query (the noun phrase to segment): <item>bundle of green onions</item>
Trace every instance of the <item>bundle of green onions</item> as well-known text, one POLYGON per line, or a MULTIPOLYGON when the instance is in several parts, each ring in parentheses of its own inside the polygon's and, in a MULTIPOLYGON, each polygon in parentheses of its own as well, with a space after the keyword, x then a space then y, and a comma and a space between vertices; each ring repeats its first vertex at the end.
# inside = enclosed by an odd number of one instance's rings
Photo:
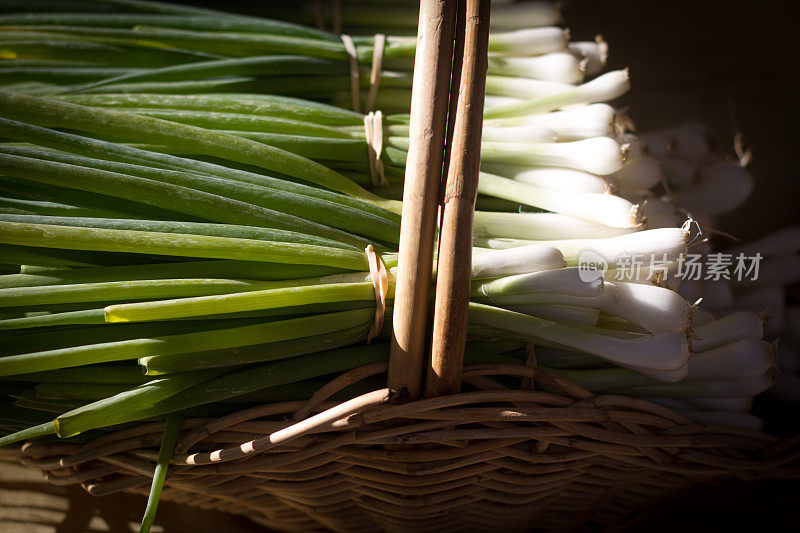
MULTIPOLYGON (((162 416, 226 413, 257 403, 307 398, 329 377, 358 366, 387 359, 402 183, 408 139, 408 109, 414 38, 387 37, 379 86, 368 81, 375 38, 354 37, 361 90, 378 86, 376 108, 393 113, 381 119, 337 106, 351 101, 350 61, 343 41, 336 35, 294 24, 139 0, 80 0, 66 4, 41 1, 0 14, 0 249, 0 383, 4 397, 0 444, 52 436, 79 439, 125 424, 162 416), (363 340, 375 329, 376 299, 365 251, 371 245, 389 271, 389 305, 379 337, 368 345, 363 340)), ((546 27, 493 33, 474 252, 467 362, 523 363, 526 344, 535 344, 538 363, 597 393, 627 394, 658 401, 697 421, 756 426, 761 422, 747 414, 752 397, 768 387, 773 356, 757 314, 744 310, 716 318, 677 295, 678 265, 692 238, 673 204, 660 194, 662 162, 622 125, 616 110, 606 103, 628 90, 627 71, 597 74, 604 62, 604 43, 569 43, 564 29, 546 27), (665 269, 647 268, 626 279, 626 256, 659 257, 665 269), (589 251, 594 269, 585 268, 589 251)))
MULTIPOLYGON (((405 35, 416 35, 418 19, 417 3, 406 0, 352 0, 345 2, 316 2, 311 0, 291 3, 280 3, 271 14, 276 18, 319 28, 330 28, 335 32, 340 25, 343 32, 359 35, 372 34, 388 30, 405 35)), ((491 19, 490 23, 492 31, 502 31, 522 29, 533 27, 554 25, 562 22, 559 4, 551 2, 536 0, 494 0, 492 4, 491 19)))

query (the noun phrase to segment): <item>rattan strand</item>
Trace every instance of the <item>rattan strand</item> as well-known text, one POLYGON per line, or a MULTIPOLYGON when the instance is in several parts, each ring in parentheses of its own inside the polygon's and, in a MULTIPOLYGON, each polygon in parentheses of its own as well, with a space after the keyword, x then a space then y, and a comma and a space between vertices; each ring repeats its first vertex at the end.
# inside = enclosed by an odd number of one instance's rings
MULTIPOLYGON (((162 498, 176 502, 243 515, 269 527, 285 531, 476 531, 571 530, 618 522, 636 510, 705 479, 800 477, 800 438, 782 442, 756 431, 731 427, 694 424, 667 409, 642 400, 618 396, 595 396, 574 384, 528 366, 483 365, 464 368, 464 381, 481 390, 397 405, 385 404, 390 395, 385 388, 338 405, 328 399, 347 386, 386 371, 386 364, 371 364, 341 375, 306 402, 286 402, 252 408, 215 420, 186 420, 162 498), (512 376, 519 379, 525 390, 509 390, 489 376, 512 376)), ((26 444, 18 459, 45 472, 52 483, 60 485, 80 484, 94 496, 123 491, 145 494, 153 472, 163 424, 149 422, 81 445, 65 442, 26 444)))

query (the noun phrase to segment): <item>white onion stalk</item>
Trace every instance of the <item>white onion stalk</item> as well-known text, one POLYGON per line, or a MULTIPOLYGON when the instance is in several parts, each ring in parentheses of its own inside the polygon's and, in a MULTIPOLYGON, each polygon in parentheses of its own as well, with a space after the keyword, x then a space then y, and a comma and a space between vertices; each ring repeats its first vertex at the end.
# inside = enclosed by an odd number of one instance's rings
POLYGON ((564 215, 553 213, 512 213, 476 211, 473 230, 475 235, 479 238, 493 238, 524 239, 526 245, 531 245, 540 240, 581 238, 588 239, 614 237, 633 232, 636 228, 618 228, 586 221, 564 215))
MULTIPOLYGON (((695 336, 692 343, 694 352, 701 352, 720 347, 733 342, 745 339, 761 339, 763 335, 763 326, 761 318, 755 313, 746 311, 740 311, 703 325, 693 327, 695 336)), ((693 314, 699 314, 697 309, 693 314)))
POLYGON ((565 264, 563 256, 559 250, 553 247, 545 246, 530 246, 498 251, 474 251, 472 261, 472 278, 490 278, 552 269, 563 268, 565 264))
POLYGON ((580 41, 570 42, 568 45, 568 51, 581 60, 585 73, 590 76, 598 74, 604 69, 607 62, 609 48, 608 44, 601 35, 597 35, 594 41, 580 41))
POLYGON ((632 228, 636 226, 635 206, 622 198, 607 193, 575 193, 532 185, 486 173, 481 173, 477 190, 482 194, 512 201, 585 220, 620 228, 632 228))
MULTIPOLYGON (((519 124, 500 125, 498 124, 493 125, 485 124, 482 131, 482 141, 507 142, 542 143, 556 142, 557 136, 555 131, 548 127, 542 124, 519 124)), ((404 148, 408 148, 408 141, 399 138, 402 137, 407 138, 409 133, 409 125, 391 125, 386 128, 391 142, 396 145, 404 148)))
POLYGON ((609 175, 621 169, 625 161, 624 147, 620 146, 614 139, 607 137, 595 137, 576 141, 557 143, 510 143, 482 142, 481 157, 483 161, 540 166, 548 166, 572 168, 600 175, 609 175))
POLYGON ((698 180, 689 187, 673 192, 673 201, 690 212, 715 216, 729 212, 737 208, 745 201, 752 191, 753 185, 753 178, 749 172, 738 164, 728 161, 722 161, 709 165, 700 166, 698 180))
POLYGON ((614 136, 616 132, 616 111, 610 106, 603 103, 597 103, 589 105, 575 107, 564 110, 534 115, 524 116, 525 123, 536 122, 547 126, 554 130, 559 141, 577 140, 595 137, 614 136))
MULTIPOLYGON (((570 36, 566 30, 556 27, 538 27, 505 32, 491 32, 489 39, 489 46, 493 54, 511 55, 515 56, 538 55, 565 50, 570 36)), ((491 20, 493 25, 499 24, 494 13, 491 20)), ((514 18, 508 14, 503 16, 514 18)))
MULTIPOLYGON (((559 4, 548 1, 533 1, 517 2, 504 0, 500 2, 493 2, 490 23, 490 27, 493 34, 498 30, 511 30, 521 28, 531 28, 543 26, 551 26, 561 22, 560 8, 559 4)), ((564 38, 568 40, 568 35, 564 38)))
POLYGON ((604 312, 620 317, 639 325, 651 332, 668 331, 688 331, 690 324, 690 305, 675 292, 665 288, 652 285, 620 282, 606 282, 606 286, 613 285, 616 290, 616 297, 612 303, 602 308, 604 312))
POLYGON ((735 256, 741 253, 747 256, 753 256, 758 252, 764 257, 784 255, 800 251, 800 226, 793 226, 784 228, 769 234, 749 243, 737 246, 729 251, 735 256))
POLYGON ((484 282, 473 282, 471 290, 474 294, 489 298, 502 295, 540 293, 557 293, 579 297, 591 297, 600 295, 603 291, 603 277, 598 273, 592 277, 587 277, 585 272, 576 267, 554 269, 515 275, 484 282))
POLYGON ((486 171, 501 176, 530 185, 568 192, 583 193, 606 193, 610 192, 608 183, 602 178, 594 174, 578 170, 553 167, 533 167, 493 163, 485 163, 486 171))
POLYGON ((705 126, 698 122, 688 122, 674 127, 641 134, 642 140, 646 142, 652 155, 660 158, 673 157, 677 158, 699 160, 711 153, 705 126))
POLYGON ((687 380, 736 379, 755 377, 762 375, 768 372, 775 362, 775 355, 768 342, 762 340, 749 338, 737 341, 714 349, 701 352, 695 352, 689 363, 689 372, 687 380))
MULTIPOLYGON (((489 299, 493 304, 508 308, 514 306, 537 305, 564 305, 578 307, 591 308, 601 310, 614 304, 616 292, 616 287, 607 282, 604 285, 604 290, 596 296, 582 297, 573 296, 562 293, 543 293, 509 294, 495 295, 489 299)), ((627 336, 626 332, 623 336, 627 336)))
POLYGON ((676 260, 665 264, 661 264, 650 266, 647 262, 640 268, 633 269, 629 267, 609 269, 604 272, 604 277, 610 281, 620 281, 635 284, 643 284, 654 285, 675 291, 680 285, 682 281, 678 273, 680 265, 676 260))
POLYGON ((788 286, 800 281, 800 256, 795 255, 780 256, 772 257, 761 262, 759 266, 758 277, 754 279, 744 278, 740 281, 736 279, 731 280, 735 283, 752 287, 772 285, 788 286))
MULTIPOLYGON (((624 351, 620 352, 601 350, 592 353, 620 365, 626 365, 655 370, 670 371, 680 371, 689 359, 690 351, 685 333, 671 332, 666 332, 653 333, 634 340, 606 337, 607 349, 611 350, 615 348, 624 351)), ((559 342, 555 339, 550 339, 554 342, 559 342)))
POLYGON ((532 124, 533 125, 509 126, 500 127, 483 125, 482 141, 497 142, 547 143, 553 142, 558 138, 555 131, 545 126, 532 124))
POLYGON ((587 104, 563 110, 521 117, 525 124, 542 124, 555 130, 560 140, 580 139, 593 137, 610 136, 615 134, 616 111, 610 105, 603 103, 587 104))
POLYGON ((560 95, 576 87, 571 84, 545 80, 488 74, 486 78, 486 94, 495 97, 512 97, 522 102, 528 101, 528 100, 560 95))
POLYGON ((596 296, 582 297, 553 292, 549 293, 542 292, 525 294, 503 293, 493 293, 490 298, 491 303, 504 306, 513 305, 551 304, 594 308, 639 325, 649 332, 663 332, 667 331, 682 332, 688 331, 690 322, 690 305, 674 292, 664 288, 650 285, 604 281, 603 292, 596 296))
POLYGON ((615 136, 617 131, 616 126, 616 112, 613 107, 602 103, 583 105, 553 112, 527 115, 513 118, 503 119, 487 120, 484 126, 484 132, 488 125, 532 125, 549 128, 555 132, 559 141, 577 140, 594 137, 615 136))
POLYGON ((606 73, 590 81, 577 86, 572 86, 568 89, 558 93, 531 99, 518 103, 486 110, 484 117, 488 119, 511 117, 546 112, 578 104, 585 104, 608 101, 618 97, 625 93, 631 87, 627 70, 618 70, 606 73))
POLYGON ((513 104, 517 104, 525 100, 507 96, 502 96, 487 94, 484 101, 484 107, 486 110, 499 107, 502 107, 513 104))
POLYGON ((686 334, 671 331, 631 336, 618 336, 597 328, 589 328, 561 323, 545 321, 526 315, 479 304, 470 303, 469 319, 471 324, 488 326, 517 334, 535 341, 549 343, 589 353, 615 363, 633 365, 662 370, 672 370, 680 368, 689 360, 690 352, 686 334))
POLYGON ((540 305, 531 305, 507 306, 510 310, 536 317, 552 320, 571 322, 588 326, 596 326, 600 311, 596 309, 563 305, 554 305, 542 304, 540 305))
MULTIPOLYGON (((625 148, 609 137, 595 137, 588 139, 561 143, 551 142, 520 142, 520 138, 513 142, 495 141, 482 141, 481 146, 481 160, 490 163, 500 163, 522 165, 571 168, 601 175, 609 175, 622 168, 625 161, 625 148)), ((409 137, 388 137, 388 145, 405 150, 409 147, 409 137)), ((533 132, 534 137, 539 133, 533 132)))
POLYGON ((489 69, 493 74, 507 76, 516 76, 572 84, 581 82, 584 76, 580 60, 570 53, 566 52, 554 52, 542 55, 529 57, 516 57, 493 56, 489 57, 489 69))
POLYGON ((612 178, 622 193, 649 189, 657 184, 662 178, 661 166, 655 158, 645 156, 634 159, 628 159, 620 170, 613 174, 612 178))
MULTIPOLYGON (((595 259, 605 261, 607 267, 601 270, 617 268, 621 265, 620 260, 626 257, 640 255, 648 262, 652 254, 659 261, 664 255, 668 261, 676 261, 680 255, 686 253, 689 231, 687 227, 679 228, 661 228, 630 233, 616 237, 600 239, 578 239, 543 241, 538 243, 559 248, 563 253, 568 266, 580 266, 582 253, 585 260, 589 259, 591 254, 595 259)), ((516 241, 521 245, 523 241, 516 241)))

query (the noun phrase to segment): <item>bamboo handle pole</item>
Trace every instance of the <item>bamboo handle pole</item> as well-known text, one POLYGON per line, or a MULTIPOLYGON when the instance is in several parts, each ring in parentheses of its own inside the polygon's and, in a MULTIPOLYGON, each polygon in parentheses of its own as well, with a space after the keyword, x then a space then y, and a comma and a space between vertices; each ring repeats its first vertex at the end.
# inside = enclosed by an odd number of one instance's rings
POLYGON ((460 68, 456 54, 450 100, 457 97, 455 117, 451 117, 452 127, 452 141, 449 146, 445 188, 442 200, 442 218, 439 245, 431 359, 427 374, 426 395, 430 397, 456 393, 460 390, 465 345, 471 269, 473 221, 478 182, 486 74, 488 66, 488 47, 490 0, 462 0, 459 4, 455 54, 464 42, 460 68))
POLYGON ((397 392, 399 400, 414 400, 420 397, 427 339, 428 307, 432 274, 434 245, 448 105, 457 0, 421 0, 414 70, 409 134, 410 140, 406 166, 399 251, 393 314, 393 328, 387 386, 397 392))

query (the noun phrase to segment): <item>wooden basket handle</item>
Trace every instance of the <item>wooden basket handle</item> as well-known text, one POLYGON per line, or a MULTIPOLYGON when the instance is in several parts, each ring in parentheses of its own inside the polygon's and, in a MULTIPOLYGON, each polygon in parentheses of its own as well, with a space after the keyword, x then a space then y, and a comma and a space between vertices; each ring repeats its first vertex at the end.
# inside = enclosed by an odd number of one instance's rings
POLYGON ((457 0, 421 0, 413 80, 409 134, 410 140, 405 173, 402 215, 393 315, 393 327, 388 376, 388 387, 396 391, 400 400, 414 400, 420 397, 427 336, 429 298, 432 273, 433 255, 446 126, 455 26, 457 0))
POLYGON ((490 0, 460 0, 458 9, 450 102, 450 121, 448 125, 448 150, 445 186, 442 201, 442 219, 440 232, 431 358, 426 381, 426 396, 430 397, 458 393, 460 389, 465 347, 470 285, 474 211, 478 186, 486 77, 488 66, 488 52, 490 0))

